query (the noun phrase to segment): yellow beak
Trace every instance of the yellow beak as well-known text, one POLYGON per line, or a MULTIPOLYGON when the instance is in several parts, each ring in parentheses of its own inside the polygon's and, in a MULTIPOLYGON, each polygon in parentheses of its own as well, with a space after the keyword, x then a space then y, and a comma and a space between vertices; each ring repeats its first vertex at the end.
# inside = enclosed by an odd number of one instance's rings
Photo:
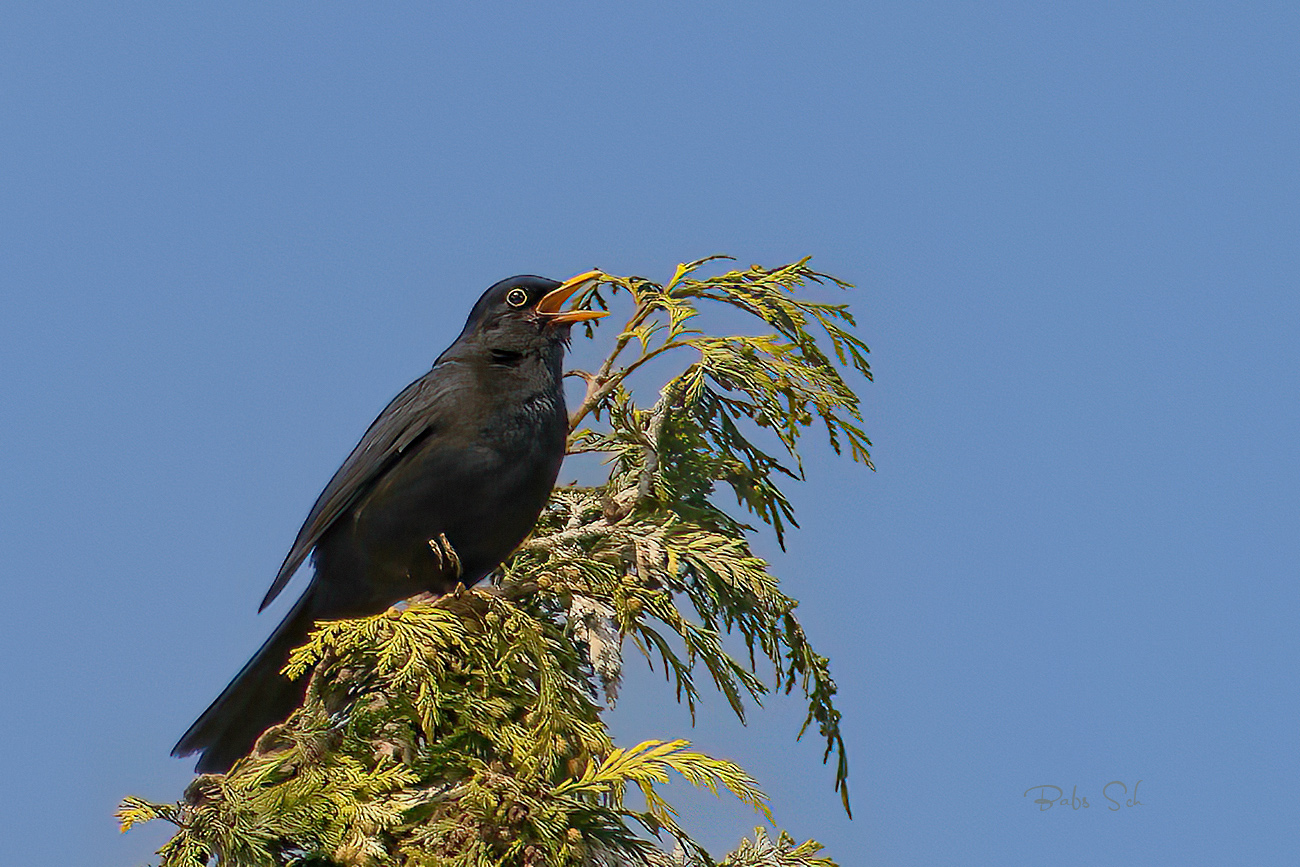
POLYGON ((586 310, 573 310, 561 312, 560 308, 572 295, 590 288, 605 278, 603 272, 595 269, 570 278, 542 298, 536 306, 537 312, 547 317, 550 323, 559 324, 576 322, 596 319, 608 315, 606 311, 586 310))

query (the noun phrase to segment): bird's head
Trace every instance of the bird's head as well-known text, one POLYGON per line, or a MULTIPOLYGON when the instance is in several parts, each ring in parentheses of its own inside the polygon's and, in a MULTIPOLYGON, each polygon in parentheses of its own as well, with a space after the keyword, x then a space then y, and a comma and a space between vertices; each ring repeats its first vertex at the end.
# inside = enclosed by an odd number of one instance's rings
POLYGON ((530 275, 515 276, 498 282, 485 291, 473 308, 456 344, 473 343, 501 352, 525 354, 532 350, 562 343, 567 337, 570 326, 577 322, 592 320, 608 315, 603 311, 562 309, 567 299, 602 280, 604 276, 600 271, 588 271, 562 282, 530 275))

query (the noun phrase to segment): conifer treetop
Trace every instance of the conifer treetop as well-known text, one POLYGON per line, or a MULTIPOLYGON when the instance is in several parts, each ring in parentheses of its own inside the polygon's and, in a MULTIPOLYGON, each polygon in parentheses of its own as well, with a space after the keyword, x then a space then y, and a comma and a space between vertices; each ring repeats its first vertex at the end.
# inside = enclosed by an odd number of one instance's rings
MULTIPOLYGON (((687 741, 670 737, 620 749, 612 743, 601 715, 619 686, 625 639, 668 678, 677 699, 696 713, 703 683, 712 683, 740 719, 772 689, 800 694, 808 707, 802 734, 815 727, 835 768, 834 783, 848 812, 847 759, 828 660, 815 652, 769 563, 752 552, 748 539, 765 524, 781 544, 797 518, 780 485, 803 478, 799 439, 815 423, 837 451, 871 467, 859 398, 845 377, 872 375, 847 304, 809 301, 799 294, 810 282, 848 288, 848 284, 799 262, 700 276, 712 257, 678 266, 668 283, 610 275, 578 302, 610 310, 630 301, 631 311, 596 370, 571 372, 585 381, 586 392, 571 416, 570 453, 600 453, 608 471, 603 483, 557 487, 534 531, 485 586, 412 602, 374 617, 321 623, 285 671, 297 677, 315 665, 303 707, 263 735, 252 754, 223 775, 200 775, 176 805, 126 798, 118 812, 123 828, 159 818, 179 826, 160 854, 165 867, 208 865, 520 865, 694 865, 834 867, 813 840, 799 845, 782 832, 773 840, 762 827, 718 863, 694 841, 661 789, 672 775, 749 803, 770 823, 773 814, 759 785, 737 765, 693 751, 687 741), (711 304, 739 311, 768 333, 715 335, 696 327, 711 304), (738 659, 723 646, 726 632, 742 638, 746 652, 738 659), (646 374, 676 370, 658 389, 646 388, 646 374), (725 490, 735 496, 736 514, 718 504, 725 490), (665 854, 654 839, 675 841, 676 855, 665 854)), ((606 332, 586 325, 588 338, 609 339, 606 332)))

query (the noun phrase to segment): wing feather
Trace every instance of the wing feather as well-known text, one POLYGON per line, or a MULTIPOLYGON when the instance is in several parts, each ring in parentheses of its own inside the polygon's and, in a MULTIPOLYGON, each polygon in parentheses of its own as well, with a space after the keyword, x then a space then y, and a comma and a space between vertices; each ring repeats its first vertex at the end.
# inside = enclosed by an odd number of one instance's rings
POLYGON ((358 500, 370 486, 401 458, 404 450, 435 426, 441 410, 448 405, 447 396, 452 390, 454 362, 446 362, 437 365, 426 375, 405 388, 376 419, 318 497, 260 606, 259 611, 266 608, 280 593, 328 528, 358 500))

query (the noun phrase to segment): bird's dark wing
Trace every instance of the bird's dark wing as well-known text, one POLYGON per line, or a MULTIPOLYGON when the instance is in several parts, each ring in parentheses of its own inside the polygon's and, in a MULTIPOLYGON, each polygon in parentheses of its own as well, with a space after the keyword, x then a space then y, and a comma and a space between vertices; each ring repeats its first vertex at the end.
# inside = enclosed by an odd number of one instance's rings
POLYGON ((442 412, 454 403, 453 394, 459 381, 456 361, 446 361, 438 364, 427 374, 404 389, 377 418, 319 496, 259 608, 263 609, 274 600, 332 523, 358 500, 370 485, 400 459, 404 450, 435 427, 442 412))

